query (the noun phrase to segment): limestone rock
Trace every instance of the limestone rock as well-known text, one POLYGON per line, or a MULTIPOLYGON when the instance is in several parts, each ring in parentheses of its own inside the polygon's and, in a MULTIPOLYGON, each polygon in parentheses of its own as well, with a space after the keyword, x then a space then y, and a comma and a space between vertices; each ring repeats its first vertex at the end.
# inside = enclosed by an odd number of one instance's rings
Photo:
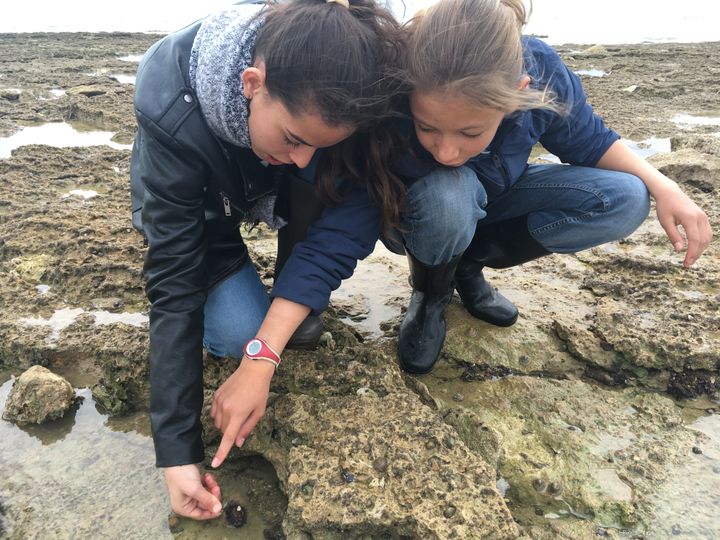
MULTIPOLYGON (((241 451, 260 454, 274 466, 288 499, 288 509, 282 526, 287 538, 311 538, 337 539, 370 537, 453 538, 516 538, 519 532, 495 484, 495 470, 465 444, 465 438, 447 423, 438 409, 423 402, 420 396, 406 386, 394 356, 357 347, 343 350, 288 354, 273 382, 281 392, 275 398, 241 451)), ((223 361, 206 367, 205 380, 214 384, 225 372, 223 361)), ((203 422, 208 435, 214 430, 205 410, 203 422)))
MULTIPOLYGON (((654 155, 648 160, 659 170, 682 185, 688 185, 709 194, 718 189, 720 180, 720 156, 706 153, 692 147, 684 147, 670 153, 654 155)), ((701 149, 712 151, 716 150, 710 144, 719 144, 711 138, 707 138, 703 146, 697 143, 701 149)))
POLYGON ((17 378, 13 385, 2 416, 4 420, 12 421, 21 425, 34 423, 38 424, 59 418, 73 405, 75 398, 73 389, 68 381, 45 368, 40 366, 33 366, 17 378))
POLYGON ((289 396, 279 402, 275 412, 275 435, 290 446, 287 456, 287 480, 288 508, 283 527, 290 539, 302 532, 318 538, 352 538, 367 535, 378 537, 387 534, 416 538, 517 538, 517 530, 508 509, 495 487, 495 472, 462 443, 453 429, 444 423, 441 417, 409 394, 389 394, 384 397, 341 397, 322 400, 306 396, 289 396))
POLYGON ((82 95, 88 97, 94 97, 103 95, 108 94, 106 90, 99 86, 93 85, 84 85, 75 87, 67 89, 67 94, 72 95, 82 95))
POLYGON ((593 57, 591 56, 602 57, 607 56, 609 53, 606 47, 600 44, 596 44, 587 48, 580 52, 581 55, 586 56, 593 57))

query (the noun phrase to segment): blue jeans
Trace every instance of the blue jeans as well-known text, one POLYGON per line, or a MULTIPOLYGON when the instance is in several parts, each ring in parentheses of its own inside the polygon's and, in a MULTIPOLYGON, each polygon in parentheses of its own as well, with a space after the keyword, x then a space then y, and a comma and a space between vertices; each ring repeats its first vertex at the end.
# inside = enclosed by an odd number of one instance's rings
POLYGON ((209 291, 204 310, 204 337, 203 344, 208 351, 218 356, 239 358, 243 356, 243 346, 255 336, 270 306, 269 296, 249 257, 239 270, 215 286, 209 291))
POLYGON ((463 252, 471 242, 478 222, 489 224, 527 215, 529 234, 550 253, 573 253, 628 236, 647 218, 650 206, 649 194, 643 182, 634 175, 594 168, 552 164, 548 165, 530 165, 526 171, 508 191, 488 203, 485 190, 474 172, 466 167, 436 170, 412 184, 407 193, 407 206, 412 209, 401 216, 401 230, 382 241, 394 253, 403 254, 406 247, 422 264, 433 265, 444 263, 463 252))

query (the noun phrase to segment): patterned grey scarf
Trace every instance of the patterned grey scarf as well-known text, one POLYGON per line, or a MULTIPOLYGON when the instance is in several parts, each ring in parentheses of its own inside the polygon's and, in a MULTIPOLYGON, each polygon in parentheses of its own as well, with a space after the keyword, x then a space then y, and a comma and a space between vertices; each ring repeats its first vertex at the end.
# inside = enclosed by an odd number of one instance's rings
POLYGON ((259 14, 263 7, 262 4, 235 5, 230 9, 212 15, 203 21, 193 43, 190 59, 189 74, 191 85, 197 95, 201 109, 212 131, 224 141, 245 148, 251 147, 248 129, 248 100, 244 97, 241 75, 246 68, 251 66, 255 41, 259 27, 264 23, 264 17, 259 14))
MULTIPOLYGON (((263 4, 234 5, 229 9, 210 16, 203 21, 194 40, 190 58, 189 75, 191 85, 197 96, 203 115, 214 134, 228 143, 245 148, 251 148, 248 125, 249 109, 249 100, 244 96, 241 75, 246 68, 251 66, 256 36, 265 19, 260 14, 263 4)), ((277 195, 272 194, 262 198, 253 205, 242 220, 250 223, 265 222, 273 229, 278 229, 287 223, 273 212, 277 195)))

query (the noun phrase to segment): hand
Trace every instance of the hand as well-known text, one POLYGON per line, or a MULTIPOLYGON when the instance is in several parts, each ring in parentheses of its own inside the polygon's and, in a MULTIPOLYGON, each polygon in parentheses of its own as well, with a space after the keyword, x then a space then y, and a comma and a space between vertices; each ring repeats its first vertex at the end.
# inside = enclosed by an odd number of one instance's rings
POLYGON ((222 509, 220 488, 212 474, 208 473, 201 475, 199 466, 195 464, 186 465, 164 468, 164 474, 167 485, 172 509, 176 514, 198 520, 206 520, 220 516, 222 509))
POLYGON ((275 369, 273 365, 268 362, 251 360, 244 357, 239 367, 223 384, 215 393, 211 408, 211 416, 217 429, 224 433, 217 452, 212 462, 212 467, 220 466, 235 443, 240 448, 264 413, 269 393, 270 382, 275 369))
POLYGON ((682 251, 685 247, 685 243, 677 226, 682 225, 687 238, 687 250, 683 265, 688 267, 695 263, 712 240, 712 230, 707 216, 677 185, 673 183, 654 195, 658 220, 668 236, 676 251, 682 251))

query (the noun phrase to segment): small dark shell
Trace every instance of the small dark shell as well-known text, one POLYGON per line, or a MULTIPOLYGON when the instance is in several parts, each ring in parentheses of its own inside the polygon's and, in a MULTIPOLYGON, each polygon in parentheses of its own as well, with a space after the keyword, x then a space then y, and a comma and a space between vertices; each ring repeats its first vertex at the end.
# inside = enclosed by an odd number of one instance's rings
POLYGON ((349 483, 355 481, 355 478, 353 474, 349 471, 345 469, 344 468, 341 472, 341 476, 344 481, 349 483))
POLYGON ((230 501, 227 505, 225 511, 225 517, 228 524, 236 528, 242 527, 246 523, 247 517, 246 510, 238 503, 234 501, 230 501))
POLYGON ((536 491, 541 493, 546 491, 547 487, 547 485, 543 480, 539 478, 535 478, 532 482, 532 486, 536 491))

